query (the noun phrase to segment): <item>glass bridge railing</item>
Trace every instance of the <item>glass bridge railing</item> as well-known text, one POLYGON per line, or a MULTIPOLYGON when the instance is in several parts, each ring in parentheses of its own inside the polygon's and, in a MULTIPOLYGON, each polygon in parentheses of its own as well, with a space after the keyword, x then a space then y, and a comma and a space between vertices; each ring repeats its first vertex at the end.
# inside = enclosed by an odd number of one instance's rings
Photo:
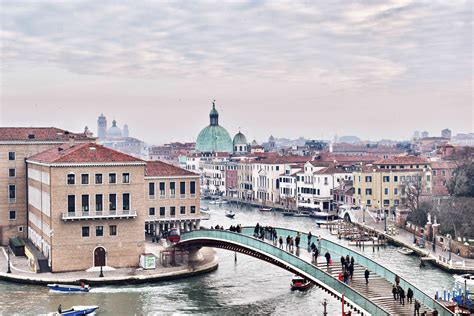
MULTIPOLYGON (((395 282, 396 274, 381 265, 370 259, 360 253, 326 239, 321 239, 321 247, 331 253, 334 258, 334 254, 337 258, 343 255, 353 257, 357 263, 367 268, 371 271, 384 278, 391 283, 395 282)), ((401 277, 400 278, 400 286, 405 289, 411 288, 414 293, 414 297, 426 306, 432 310, 436 309, 440 315, 444 316, 453 315, 453 313, 440 303, 426 294, 411 283, 401 277)), ((297 231, 280 228, 276 228, 278 236, 296 236, 297 231)), ((244 227, 241 233, 248 235, 253 235, 254 227, 244 227)), ((306 245, 308 236, 306 233, 300 232, 302 245, 306 245)), ((312 241, 316 241, 314 234, 312 241)))
POLYGON ((202 238, 233 243, 243 247, 251 248, 271 257, 293 268, 302 272, 316 280, 323 285, 328 287, 340 294, 344 294, 345 298, 352 302, 372 315, 389 315, 389 313, 380 307, 373 303, 367 298, 338 280, 334 278, 329 274, 304 260, 297 257, 272 245, 249 236, 253 234, 253 229, 244 229, 243 234, 222 230, 199 230, 183 233, 181 236, 181 243, 189 240, 202 238))

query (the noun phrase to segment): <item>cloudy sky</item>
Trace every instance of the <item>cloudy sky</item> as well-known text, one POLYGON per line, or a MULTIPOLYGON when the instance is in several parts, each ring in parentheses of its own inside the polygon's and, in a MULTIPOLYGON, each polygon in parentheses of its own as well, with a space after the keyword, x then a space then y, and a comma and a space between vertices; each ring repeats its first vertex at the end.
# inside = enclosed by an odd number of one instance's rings
POLYGON ((473 96, 473 1, 346 1, 135 1, 0 1, 1 34, 0 126, 56 126, 80 132, 86 124, 96 133, 96 117, 104 112, 110 122, 115 118, 120 126, 128 122, 131 135, 156 144, 171 141, 195 140, 200 129, 208 124, 208 114, 214 98, 220 113, 220 122, 233 136, 240 128, 249 139, 265 140, 271 134, 280 137, 332 138, 336 135, 357 135, 363 138, 408 138, 416 130, 427 130, 434 136, 447 126, 455 132, 472 132, 474 123, 473 96))

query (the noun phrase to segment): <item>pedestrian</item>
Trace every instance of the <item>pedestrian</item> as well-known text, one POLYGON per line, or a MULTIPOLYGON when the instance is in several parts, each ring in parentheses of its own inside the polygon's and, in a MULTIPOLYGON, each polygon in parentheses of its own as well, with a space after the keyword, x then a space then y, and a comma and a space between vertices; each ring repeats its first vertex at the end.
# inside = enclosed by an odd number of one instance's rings
POLYGON ((311 231, 309 231, 307 241, 308 248, 309 247, 311 243, 312 235, 311 231))
POLYGON ((338 276, 338 280, 342 282, 344 282, 344 277, 342 272, 340 272, 338 276))
POLYGON ((350 262, 350 260, 349 255, 346 255, 345 261, 346 267, 348 267, 350 262))
POLYGON ((432 314, 434 316, 438 316, 438 312, 436 308, 435 308, 432 314))
POLYGON ((345 260, 344 256, 341 256, 341 260, 340 258, 341 264, 341 268, 344 269, 345 265, 345 260))
POLYGON ((349 272, 350 271, 346 270, 344 272, 344 282, 345 284, 349 284, 349 278, 350 274, 349 276, 349 272))
POLYGON ((286 239, 286 250, 289 251, 290 238, 289 234, 286 239))
POLYGON ((404 292, 403 288, 400 287, 399 290, 400 303, 401 305, 405 305, 405 290, 404 292))
POLYGON ((298 232, 297 235, 295 238, 295 242, 296 248, 299 248, 300 240, 300 235, 298 232))
POLYGON ((282 249, 283 249, 283 239, 281 235, 279 238, 279 248, 282 249))
POLYGON ((397 301, 398 291, 397 287, 395 286, 397 285, 393 285, 392 289, 392 293, 395 301, 397 301))
POLYGON ((325 254, 326 261, 327 265, 327 267, 329 267, 331 258, 330 252, 329 254, 328 250, 325 254))
POLYGON ((350 259, 351 266, 354 266, 355 261, 353 256, 351 256, 351 261, 350 259))
POLYGON ((352 263, 349 267, 349 272, 350 278, 352 281, 353 277, 354 270, 354 266, 352 263))
POLYGON ((317 263, 318 251, 316 247, 313 251, 313 260, 316 264, 317 266, 317 263))
POLYGON ((369 277, 370 273, 368 269, 366 267, 366 269, 364 273, 365 279, 366 280, 366 284, 370 283, 369 282, 369 277))
POLYGON ((411 304, 412 302, 413 294, 414 294, 412 289, 410 287, 407 292, 407 303, 411 304))
POLYGON ((260 227, 259 223, 257 223, 254 230, 254 236, 257 237, 259 232, 260 232, 260 227))
POLYGON ((415 315, 419 316, 420 314, 419 310, 420 310, 421 305, 419 301, 417 300, 415 300, 414 309, 414 316, 417 316, 415 315))
POLYGON ((294 241, 293 237, 290 237, 290 251, 293 252, 294 248, 294 241))
POLYGON ((310 247, 311 251, 315 252, 314 251, 316 248, 316 244, 315 246, 314 242, 312 242, 310 247))
POLYGON ((398 288, 400 281, 400 277, 397 275, 396 274, 395 281, 395 282, 398 288))

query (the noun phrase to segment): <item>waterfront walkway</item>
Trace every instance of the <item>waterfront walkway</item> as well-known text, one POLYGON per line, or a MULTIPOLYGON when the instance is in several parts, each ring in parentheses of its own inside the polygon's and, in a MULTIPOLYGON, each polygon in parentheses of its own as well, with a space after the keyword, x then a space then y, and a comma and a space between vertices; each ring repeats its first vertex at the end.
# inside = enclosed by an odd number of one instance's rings
POLYGON ((146 242, 146 252, 155 254, 156 258, 156 269, 145 270, 141 268, 125 268, 115 269, 108 267, 104 267, 103 271, 104 277, 99 277, 100 272, 100 268, 96 267, 83 271, 48 273, 35 273, 29 269, 28 259, 21 257, 10 256, 11 264, 11 273, 6 273, 7 269, 7 256, 4 247, 0 247, 0 279, 19 283, 42 284, 54 283, 71 284, 79 284, 81 281, 89 284, 107 284, 138 283, 153 282, 181 278, 211 271, 216 269, 218 265, 218 259, 213 249, 209 248, 204 248, 200 250, 202 257, 200 261, 190 263, 186 262, 175 265, 168 265, 164 266, 160 264, 160 253, 166 249, 159 244, 146 242))
MULTIPOLYGON (((291 252, 276 247, 272 241, 253 238, 253 228, 245 227, 242 234, 216 230, 193 231, 182 235, 183 246, 194 247, 203 245, 222 248, 247 254, 279 266, 292 272, 296 272, 318 283, 339 296, 343 294, 353 303, 375 315, 413 315, 415 305, 406 303, 402 305, 393 299, 392 288, 395 278, 395 274, 373 261, 356 252, 327 240, 321 240, 321 246, 322 250, 316 263, 311 261, 311 253, 305 248, 296 248, 291 252), (337 280, 341 267, 339 259, 342 255, 354 256, 356 264, 353 280, 347 285, 337 280), (324 256, 327 250, 335 262, 327 267, 324 256), (366 268, 370 270, 369 284, 365 285, 364 272, 366 268), (310 269, 315 266, 320 272, 310 269), (375 313, 370 311, 376 309, 375 313)), ((431 315, 432 311, 436 308, 440 315, 448 315, 452 314, 440 304, 405 280, 400 277, 400 284, 406 292, 411 287, 415 295, 413 300, 418 299, 422 305, 420 312, 427 311, 427 315, 431 315)), ((298 232, 285 229, 277 228, 277 235, 285 237, 289 235, 295 237, 298 232)), ((301 245, 307 247, 307 235, 300 232, 301 240, 301 245)))
MULTIPOLYGON (((384 232, 385 224, 383 220, 377 221, 375 215, 367 212, 365 218, 365 223, 363 222, 361 212, 352 212, 356 219, 352 221, 363 228, 376 231, 378 234, 383 235, 389 240, 397 244, 414 250, 419 256, 431 258, 435 264, 451 272, 466 273, 474 273, 474 259, 470 259, 459 256, 454 253, 443 250, 441 246, 436 246, 434 252, 430 241, 425 241, 425 248, 420 248, 413 243, 414 239, 413 234, 402 228, 396 228, 396 234, 389 234, 384 232)), ((387 219, 387 227, 395 224, 391 217, 387 219)))

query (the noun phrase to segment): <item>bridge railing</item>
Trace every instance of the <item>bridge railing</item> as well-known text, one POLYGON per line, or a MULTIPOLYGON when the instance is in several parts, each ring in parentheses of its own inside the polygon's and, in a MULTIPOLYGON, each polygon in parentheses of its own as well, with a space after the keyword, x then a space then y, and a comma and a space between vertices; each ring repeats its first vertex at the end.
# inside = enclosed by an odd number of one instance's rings
POLYGON ((253 249, 263 254, 273 258, 286 265, 290 266, 296 270, 301 272, 311 279, 333 290, 338 293, 343 294, 349 300, 372 315, 389 315, 389 313, 370 301, 371 300, 349 287, 345 284, 334 278, 328 273, 288 252, 282 250, 272 245, 257 239, 241 234, 219 230, 195 230, 197 231, 186 232, 181 235, 181 243, 195 239, 212 240, 232 243, 242 247, 253 249))
MULTIPOLYGON (((367 257, 362 254, 351 249, 326 239, 321 239, 321 247, 328 251, 333 255, 339 256, 332 260, 337 261, 342 256, 348 255, 354 257, 354 261, 374 272, 378 275, 385 278, 389 282, 394 283, 395 281, 396 274, 391 271, 380 264, 367 257)), ((406 290, 410 288, 413 290, 415 298, 432 310, 436 309, 440 315, 444 316, 453 315, 453 313, 440 303, 426 294, 408 281, 400 277, 400 286, 406 290)), ((288 235, 293 236, 297 234, 298 231, 280 228, 276 228, 278 236, 282 236, 284 237, 288 235)), ((307 234, 300 231, 301 237, 301 245, 307 245, 307 234)), ((253 234, 253 227, 245 227, 242 232, 245 234, 253 234)), ((316 241, 314 235, 312 241, 316 241)))

